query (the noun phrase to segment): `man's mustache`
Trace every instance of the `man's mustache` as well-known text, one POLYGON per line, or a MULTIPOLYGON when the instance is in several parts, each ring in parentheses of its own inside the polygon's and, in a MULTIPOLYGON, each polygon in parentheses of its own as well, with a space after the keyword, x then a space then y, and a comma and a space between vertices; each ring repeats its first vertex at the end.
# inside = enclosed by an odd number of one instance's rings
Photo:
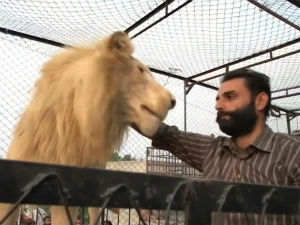
POLYGON ((217 119, 218 119, 223 116, 231 116, 231 117, 236 115, 236 112, 228 111, 218 111, 217 114, 217 119))

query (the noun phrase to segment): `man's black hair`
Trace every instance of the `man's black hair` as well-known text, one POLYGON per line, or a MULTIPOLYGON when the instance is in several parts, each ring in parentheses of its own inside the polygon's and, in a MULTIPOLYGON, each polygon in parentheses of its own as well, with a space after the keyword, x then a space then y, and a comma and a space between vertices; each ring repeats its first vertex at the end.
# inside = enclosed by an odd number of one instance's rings
POLYGON ((264 92, 268 95, 269 99, 267 104, 264 109, 264 113, 266 117, 270 114, 269 113, 271 102, 271 101, 270 78, 266 75, 262 73, 246 68, 247 69, 243 68, 244 69, 240 69, 234 70, 229 72, 224 75, 221 81, 221 83, 237 78, 241 78, 244 79, 246 85, 250 91, 252 99, 256 99, 255 98, 259 93, 264 92))

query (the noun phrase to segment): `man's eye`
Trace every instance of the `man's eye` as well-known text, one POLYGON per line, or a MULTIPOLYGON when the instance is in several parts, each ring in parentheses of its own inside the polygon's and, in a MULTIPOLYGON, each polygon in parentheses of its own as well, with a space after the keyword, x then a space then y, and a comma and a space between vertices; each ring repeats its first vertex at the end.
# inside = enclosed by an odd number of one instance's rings
POLYGON ((234 94, 228 95, 228 98, 231 99, 235 99, 236 97, 236 95, 234 94))

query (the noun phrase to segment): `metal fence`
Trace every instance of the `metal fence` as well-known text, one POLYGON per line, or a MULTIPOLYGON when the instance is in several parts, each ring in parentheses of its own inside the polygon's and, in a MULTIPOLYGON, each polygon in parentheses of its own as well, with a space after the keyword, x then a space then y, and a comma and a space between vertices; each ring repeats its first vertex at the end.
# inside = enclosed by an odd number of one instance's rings
POLYGON ((146 168, 146 172, 152 174, 161 174, 177 176, 199 177, 203 177, 201 172, 185 163, 181 160, 169 152, 164 150, 158 149, 152 147, 148 147, 147 149, 146 168))
MULTIPOLYGON (((255 185, 187 178, 170 176, 164 176, 136 173, 60 166, 23 162, 0 160, 0 202, 9 202, 14 204, 13 210, 22 203, 43 204, 55 204, 69 206, 98 206, 102 208, 99 213, 100 225, 106 220, 111 220, 115 224, 188 224, 199 225, 211 223, 213 213, 230 212, 247 214, 256 213, 264 217, 271 214, 300 215, 300 188, 255 185), (114 220, 108 214, 104 214, 107 208, 121 208, 130 212, 126 214, 127 219, 121 222, 118 218, 114 220), (142 215, 143 211, 150 212, 148 218, 142 215), (134 213, 129 209, 135 209, 134 213)), ((4 221, 0 220, 0 225, 4 221)))

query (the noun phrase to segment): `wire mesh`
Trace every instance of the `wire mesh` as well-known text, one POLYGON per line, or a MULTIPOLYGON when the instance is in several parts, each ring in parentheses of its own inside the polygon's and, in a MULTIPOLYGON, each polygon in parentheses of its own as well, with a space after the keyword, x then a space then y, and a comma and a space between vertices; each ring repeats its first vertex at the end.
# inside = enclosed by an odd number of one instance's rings
MULTIPOLYGON (((156 14, 130 33, 131 37, 138 34, 133 40, 137 47, 136 55, 150 66, 184 77, 188 77, 213 68, 300 37, 300 32, 246 1, 235 0, 227 1, 182 1, 178 0, 173 2, 165 9, 156 14), (142 30, 161 19, 164 19, 143 33, 139 34, 142 30), (185 4, 185 6, 172 14, 167 14, 185 4)), ((69 45, 80 44, 101 38, 116 30, 124 30, 165 1, 70 1, 23 1, 3 0, 0 4, 1 27, 48 39, 69 45)), ((0 48, 2 53, 0 57, 0 158, 4 158, 11 142, 13 130, 26 106, 34 89, 34 82, 39 78, 42 65, 53 55, 62 49, 50 45, 6 34, 0 33, 0 48)), ((216 91, 199 86, 194 87, 186 97, 186 106, 183 81, 168 77, 154 74, 155 78, 164 86, 172 91, 178 101, 175 109, 171 111, 166 119, 166 123, 176 125, 183 131, 185 123, 183 115, 185 106, 187 111, 186 126, 188 131, 201 133, 209 135, 221 135, 215 120, 216 113, 214 107, 216 91)), ((142 137, 132 129, 128 135, 115 159, 108 163, 107 169, 127 171, 144 172, 149 171, 146 148, 151 145, 150 140, 142 137)), ((300 79, 297 75, 300 68, 299 53, 262 65, 253 68, 270 75, 273 90, 299 85, 300 79)), ((293 23, 299 26, 300 16, 298 8, 286 1, 258 1, 293 23)), ((269 117, 268 123, 274 131, 288 133, 287 120, 284 115, 280 117, 269 117)), ((278 105, 288 109, 299 108, 299 96, 273 101, 278 105)), ((299 50, 299 42, 294 45, 276 52, 273 56, 284 54, 292 51, 299 50)), ((269 55, 264 55, 255 59, 231 67, 236 68, 267 59, 269 55)), ((300 121, 297 117, 290 120, 291 130, 300 130, 300 121)), ((163 212, 153 212, 145 211, 146 219, 163 216, 163 212)), ((105 214, 115 222, 123 219, 119 216, 115 217, 110 210, 105 214)), ((196 79, 200 80, 225 72, 222 70, 196 79)), ((219 79, 214 79, 205 83, 219 87, 219 79)), ((137 216, 132 212, 125 210, 121 214, 131 215, 131 219, 137 216)), ((174 158, 174 164, 182 169, 181 162, 174 158)), ((191 171, 178 173, 184 175, 194 175, 191 171)), ((166 173, 166 169, 158 172, 166 173)), ((174 156, 169 155, 168 161, 174 156)))

